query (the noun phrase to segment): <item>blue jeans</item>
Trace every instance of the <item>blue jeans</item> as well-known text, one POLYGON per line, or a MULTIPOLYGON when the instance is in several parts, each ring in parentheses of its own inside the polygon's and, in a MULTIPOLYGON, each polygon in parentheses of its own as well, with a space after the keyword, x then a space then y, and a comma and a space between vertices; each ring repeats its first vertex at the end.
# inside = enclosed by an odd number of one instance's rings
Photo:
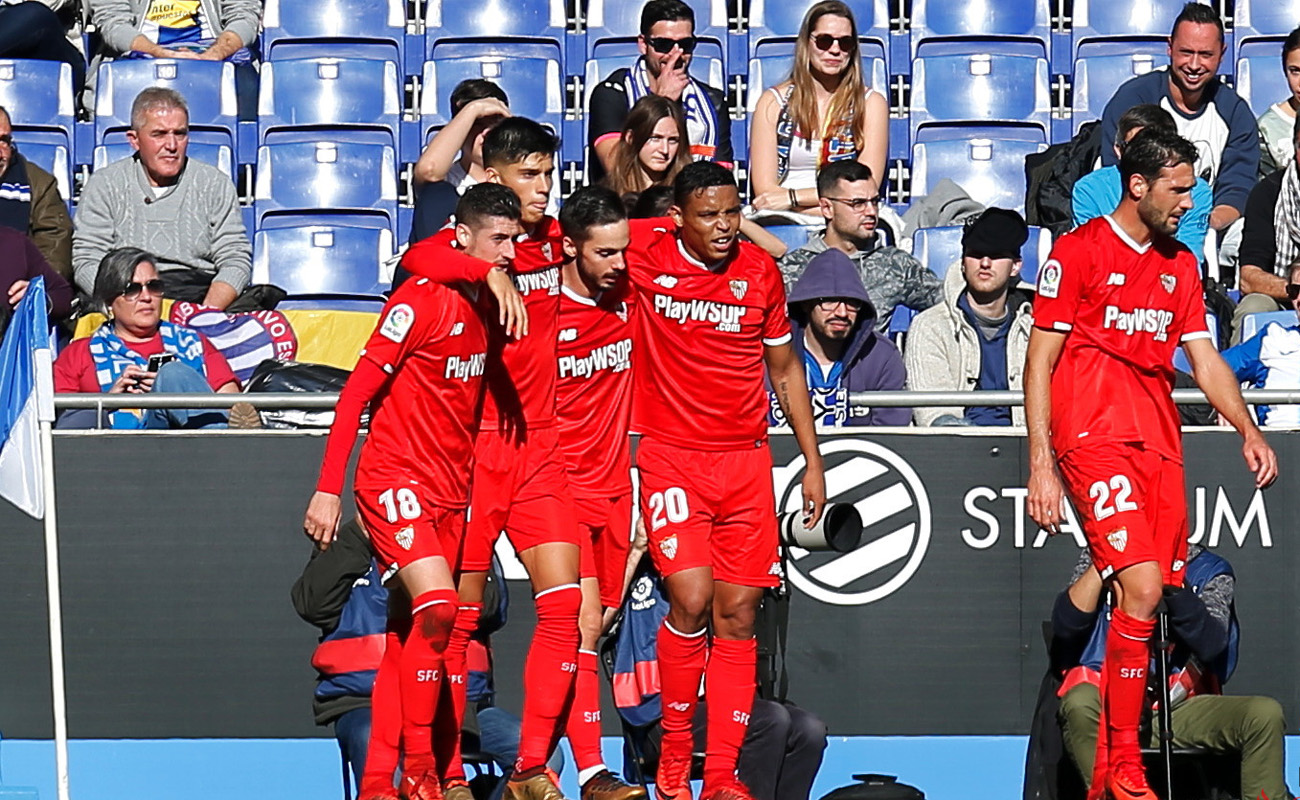
MULTIPOLYGON (((143 412, 143 425, 144 429, 205 428, 225 428, 227 424, 227 412, 217 409, 174 409, 148 409, 143 412)), ((179 393, 212 394, 212 390, 204 376, 181 361, 173 361, 163 365, 159 370, 152 391, 158 393, 179 393)), ((59 429, 90 429, 98 427, 111 427, 111 412, 105 412, 97 425, 95 409, 73 409, 61 415, 56 425, 59 429)))
POLYGON ((337 718, 334 723, 335 736, 338 741, 343 760, 350 767, 353 778, 352 786, 354 797, 364 772, 368 744, 370 736, 372 712, 369 706, 350 711, 337 718))

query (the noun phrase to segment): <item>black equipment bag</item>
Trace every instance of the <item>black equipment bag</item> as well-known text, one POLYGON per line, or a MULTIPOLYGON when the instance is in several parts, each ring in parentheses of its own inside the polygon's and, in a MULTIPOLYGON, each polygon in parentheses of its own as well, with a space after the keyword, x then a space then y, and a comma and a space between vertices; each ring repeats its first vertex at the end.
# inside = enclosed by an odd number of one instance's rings
POLYGON ((897 782, 896 776, 877 774, 855 774, 851 776, 860 783, 838 788, 824 796, 821 800, 925 800, 925 794, 914 786, 897 782))

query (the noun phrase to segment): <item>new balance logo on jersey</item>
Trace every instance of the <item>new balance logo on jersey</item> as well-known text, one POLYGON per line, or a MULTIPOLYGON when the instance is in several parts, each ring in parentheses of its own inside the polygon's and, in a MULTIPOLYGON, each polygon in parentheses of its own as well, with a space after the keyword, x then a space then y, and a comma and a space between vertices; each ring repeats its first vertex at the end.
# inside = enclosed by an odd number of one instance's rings
POLYGON ((1122 311, 1117 306, 1106 306, 1104 313, 1103 326, 1108 329, 1115 329, 1131 336, 1138 333, 1150 333, 1157 342, 1168 341, 1168 329, 1174 319, 1174 313, 1169 310, 1140 308, 1128 312, 1122 311))
POLYGON ((674 288, 678 283, 678 278, 670 275, 660 275, 653 280, 654 283, 668 289, 674 288))
POLYGON ((1121 286, 1125 285, 1126 279, 1126 275, 1123 273, 1110 273, 1107 282, 1107 286, 1121 286))
POLYGON ((452 337, 460 335, 464 332, 464 322, 456 322, 449 333, 449 337, 452 337))
POLYGON ((559 270, 557 266, 542 271, 514 275, 514 281, 518 292, 525 297, 535 291, 544 291, 548 294, 558 294, 560 290, 559 270))
POLYGON ((446 362, 444 377, 448 379, 464 381, 483 375, 485 366, 485 354, 475 354, 466 359, 455 356, 449 356, 446 362))
POLYGON ((679 301, 665 295, 654 295, 654 309, 663 316, 684 325, 688 321, 713 323, 718 331, 730 333, 740 333, 740 322, 746 310, 744 306, 737 306, 703 300, 679 301))
POLYGON ((578 336, 578 330, 575 328, 567 328, 561 330, 558 335, 558 341, 563 342, 568 342, 575 341, 578 336))
POLYGON ((558 361, 560 378, 587 378, 602 370, 618 373, 630 368, 630 359, 632 344, 631 339, 625 339, 594 349, 586 356, 561 356, 558 361))

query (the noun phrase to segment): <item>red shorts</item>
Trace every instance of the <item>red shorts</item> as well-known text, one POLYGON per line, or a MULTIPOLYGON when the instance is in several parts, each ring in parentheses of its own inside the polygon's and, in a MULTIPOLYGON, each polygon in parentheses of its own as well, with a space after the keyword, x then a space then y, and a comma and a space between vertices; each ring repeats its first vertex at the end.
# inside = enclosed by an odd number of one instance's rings
POLYGON ((514 439, 514 435, 496 431, 481 431, 476 441, 470 517, 461 562, 462 571, 485 571, 489 569, 496 539, 504 531, 518 553, 541 544, 552 543, 579 544, 571 492, 558 439, 558 429, 552 426, 530 431, 523 443, 514 439))
POLYGON ((1081 519, 1093 563, 1104 578, 1131 565, 1151 561, 1159 564, 1166 585, 1182 586, 1188 546, 1188 525, 1183 466, 1137 445, 1106 443, 1071 450, 1060 459, 1059 465, 1068 492, 1081 519))
POLYGON ((643 438, 637 452, 641 509, 646 525, 652 558, 656 569, 664 576, 695 567, 712 567, 714 579, 745 586, 770 587, 778 585, 780 570, 771 456, 767 445, 744 450, 702 451, 682 448, 643 438))
POLYGON ((390 482, 355 485, 354 493, 358 515, 369 536, 372 550, 381 567, 381 573, 403 568, 420 559, 431 557, 444 557, 453 571, 457 569, 465 532, 466 511, 462 509, 435 505, 422 496, 420 485, 408 479, 397 479, 390 482))
POLYGON ((602 606, 615 609, 621 605, 624 579, 631 538, 631 494, 627 493, 616 497, 602 498, 575 497, 575 505, 581 552, 580 573, 581 578, 596 578, 599 583, 602 606))

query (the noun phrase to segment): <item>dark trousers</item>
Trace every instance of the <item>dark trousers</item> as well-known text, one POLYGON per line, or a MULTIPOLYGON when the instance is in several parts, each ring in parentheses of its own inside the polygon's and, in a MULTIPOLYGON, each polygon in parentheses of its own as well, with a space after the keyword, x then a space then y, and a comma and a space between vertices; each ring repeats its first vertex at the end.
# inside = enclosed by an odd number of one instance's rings
MULTIPOLYGON (((453 216, 460 197, 455 187, 444 180, 425 184, 416 191, 412 228, 409 242, 413 245, 435 234, 445 226, 453 216)), ((393 282, 394 290, 411 275, 400 264, 395 271, 393 282)))
MULTIPOLYGON (((808 800, 827 742, 827 729, 824 723, 812 713, 799 707, 756 698, 753 705, 750 722, 739 756, 737 775, 756 800, 808 800)), ((702 701, 697 708, 694 729, 696 751, 702 751, 705 737, 706 705, 702 701)))
POLYGON ((74 90, 79 96, 84 87, 87 68, 86 61, 74 45, 67 39, 64 24, 53 11, 41 3, 30 1, 11 6, 0 6, 0 58, 13 58, 57 61, 69 64, 73 71, 74 90))

